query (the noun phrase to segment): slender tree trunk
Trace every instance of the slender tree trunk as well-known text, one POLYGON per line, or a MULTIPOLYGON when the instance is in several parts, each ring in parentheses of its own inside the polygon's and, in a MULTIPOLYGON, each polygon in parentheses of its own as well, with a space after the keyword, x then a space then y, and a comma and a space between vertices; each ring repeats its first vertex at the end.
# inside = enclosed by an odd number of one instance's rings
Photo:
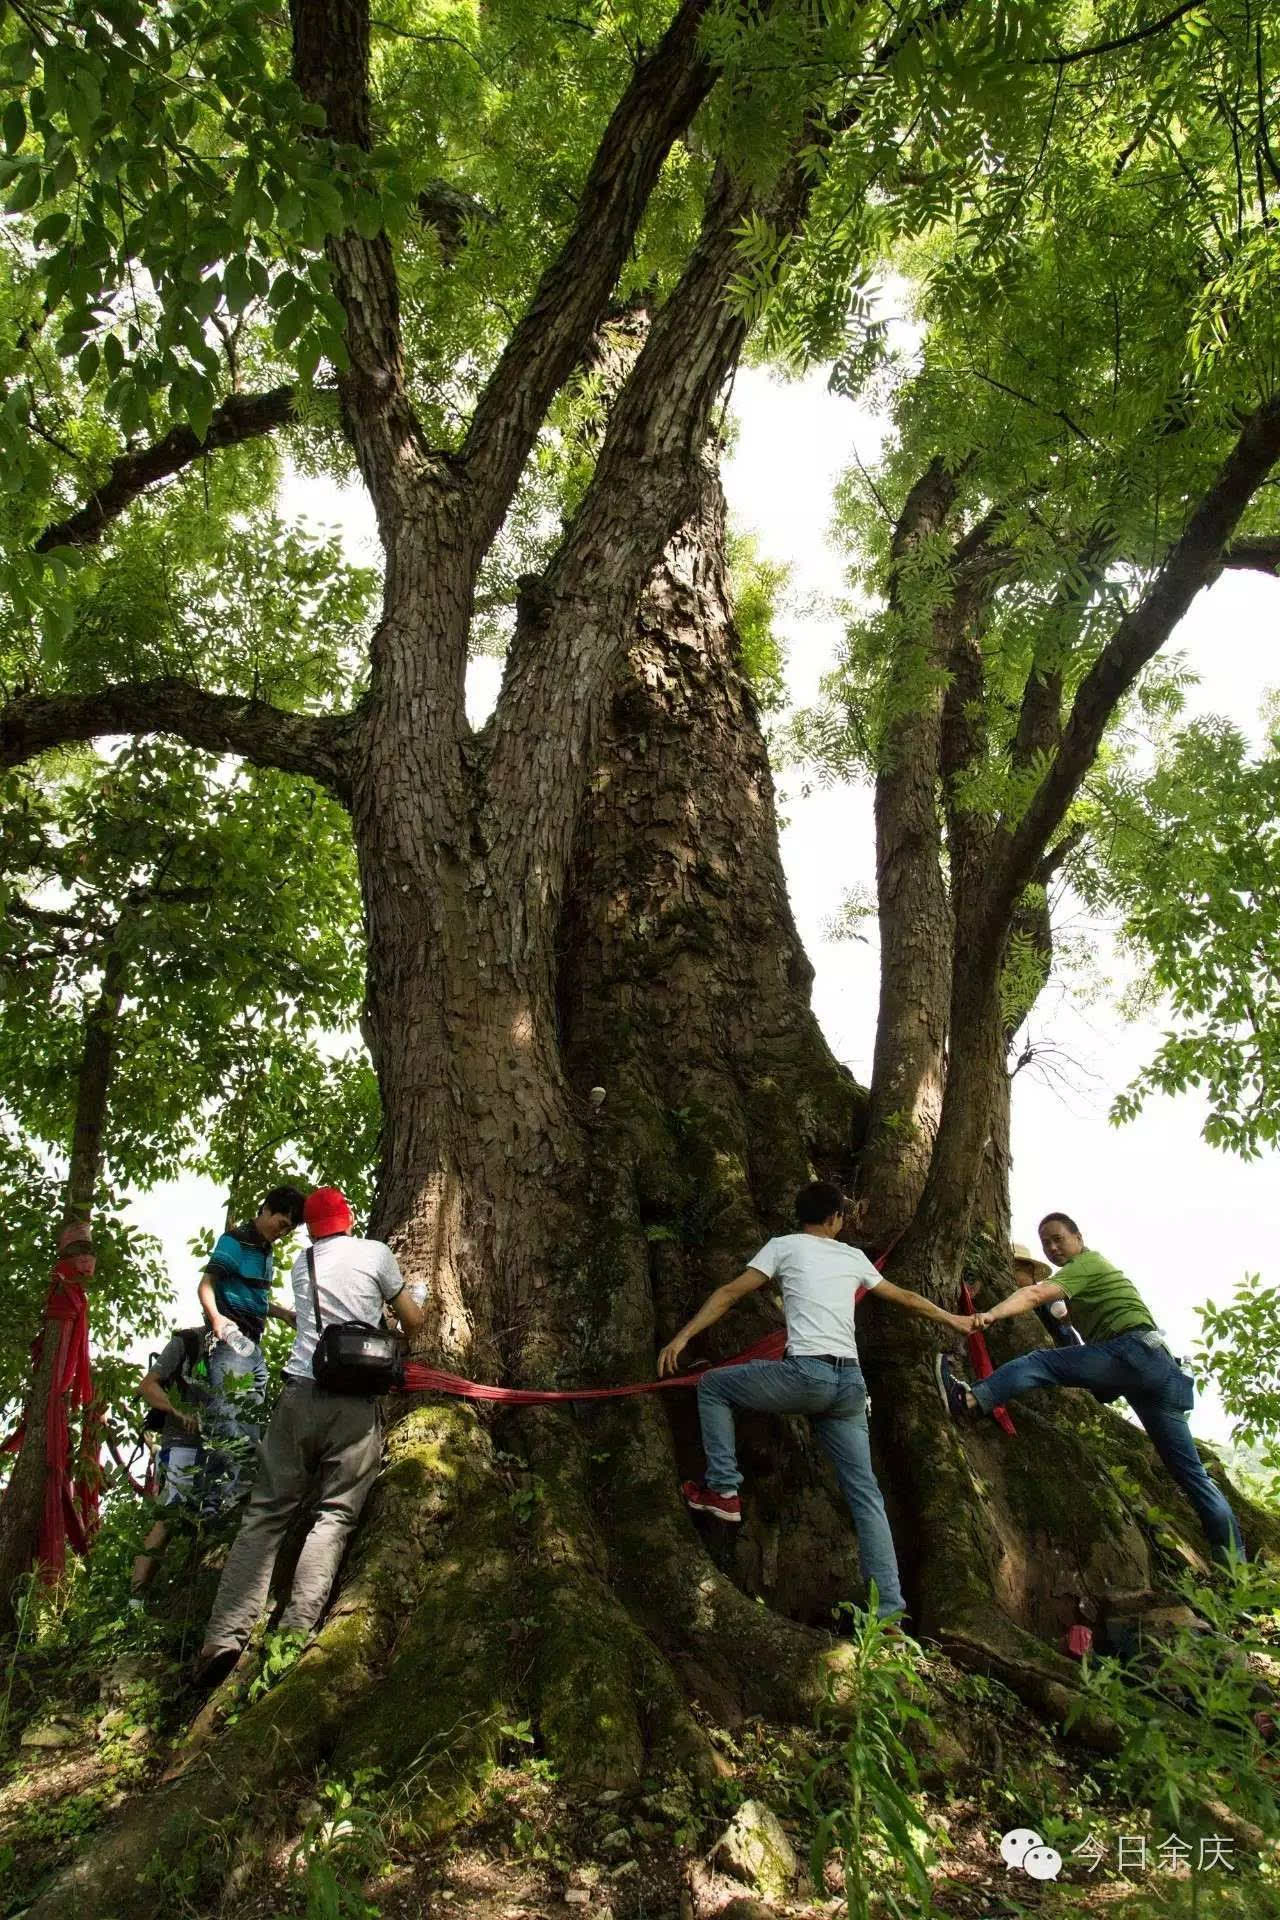
POLYGON ((880 947, 880 987, 867 1140, 859 1172, 865 1230, 872 1241, 882 1243, 905 1228, 923 1191, 942 1103, 953 925, 942 861, 940 754, 950 611, 945 605, 913 621, 903 603, 922 591, 919 575, 910 571, 943 530, 956 495, 955 477, 935 461, 911 490, 894 533, 888 599, 899 633, 890 699, 905 687, 905 709, 895 712, 880 743, 875 792, 877 894, 880 947))
MULTIPOLYGON (((119 946, 112 943, 106 954, 99 994, 85 1017, 62 1225, 86 1222, 91 1218, 101 1172, 110 1092, 115 1064, 116 1028, 126 986, 126 964, 119 946)), ((58 1342, 47 1327, 40 1361, 25 1408, 25 1438, 0 1504, 0 1632, 13 1625, 18 1581, 35 1562, 47 1476, 45 1449, 46 1412, 57 1360, 58 1342)))

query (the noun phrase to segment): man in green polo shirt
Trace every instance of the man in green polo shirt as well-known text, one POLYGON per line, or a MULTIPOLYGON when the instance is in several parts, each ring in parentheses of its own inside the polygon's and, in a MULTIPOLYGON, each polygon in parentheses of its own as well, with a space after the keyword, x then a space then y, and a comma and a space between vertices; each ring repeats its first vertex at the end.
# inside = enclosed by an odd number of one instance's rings
POLYGON ((1077 1224, 1067 1214, 1051 1213, 1040 1222, 1040 1244, 1059 1275, 1019 1287, 990 1311, 974 1318, 983 1327, 1065 1298, 1084 1345, 1034 1349, 1007 1362, 986 1379, 969 1384, 958 1378, 947 1355, 936 1361, 939 1390, 955 1419, 986 1417, 996 1407, 1040 1386, 1082 1386, 1104 1402, 1124 1396, 1151 1438, 1159 1456, 1198 1515, 1217 1560, 1245 1556, 1241 1533, 1229 1504, 1207 1474, 1189 1432, 1188 1416, 1194 1401, 1193 1383, 1170 1353, 1144 1301, 1126 1275, 1085 1244, 1077 1224))

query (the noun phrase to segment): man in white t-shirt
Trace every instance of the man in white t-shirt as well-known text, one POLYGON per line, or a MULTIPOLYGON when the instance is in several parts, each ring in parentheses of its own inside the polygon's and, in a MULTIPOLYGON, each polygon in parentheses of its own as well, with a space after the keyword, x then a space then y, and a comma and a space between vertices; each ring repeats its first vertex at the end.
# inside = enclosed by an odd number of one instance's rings
MULTIPOLYGON (((318 1489, 318 1508, 299 1556, 288 1601, 279 1623, 281 1630, 309 1632, 324 1611, 344 1550, 375 1479, 382 1452, 377 1398, 321 1391, 310 1369, 319 1334, 305 1249, 292 1264, 297 1326, 280 1399, 266 1433, 260 1474, 223 1573, 197 1665, 199 1681, 213 1686, 233 1667, 266 1601, 277 1552, 291 1523, 318 1489)), ((318 1188, 307 1198, 301 1214, 311 1236, 317 1296, 324 1325, 344 1321, 380 1325, 385 1303, 410 1335, 423 1325, 423 1307, 409 1294, 392 1251, 381 1242, 352 1237, 353 1216, 344 1195, 336 1188, 318 1188)))
POLYGON ((698 1382, 698 1407, 707 1466, 704 1483, 686 1482, 682 1491, 691 1509, 733 1524, 741 1519, 733 1408, 806 1414, 833 1466, 855 1523, 864 1578, 876 1587, 878 1615, 884 1620, 904 1612, 894 1545, 870 1455, 866 1387, 858 1361, 854 1321, 855 1295, 859 1287, 961 1333, 971 1324, 922 1296, 884 1281, 863 1252, 838 1240, 848 1206, 838 1186, 815 1180, 796 1197, 798 1231, 769 1240, 740 1276, 715 1290, 658 1357, 659 1377, 677 1372, 683 1349, 694 1336, 719 1320, 736 1301, 775 1278, 781 1285, 787 1330, 785 1358, 710 1370, 698 1382))

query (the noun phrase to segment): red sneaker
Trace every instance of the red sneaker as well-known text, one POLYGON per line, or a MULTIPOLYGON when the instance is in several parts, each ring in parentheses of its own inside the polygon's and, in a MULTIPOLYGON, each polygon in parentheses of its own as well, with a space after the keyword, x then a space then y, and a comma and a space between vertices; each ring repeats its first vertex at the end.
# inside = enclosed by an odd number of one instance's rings
POLYGON ((689 1507, 694 1511, 706 1513, 722 1521, 739 1525, 741 1521, 741 1502, 737 1493, 725 1493, 692 1481, 688 1481, 682 1484, 683 1495, 689 1507))

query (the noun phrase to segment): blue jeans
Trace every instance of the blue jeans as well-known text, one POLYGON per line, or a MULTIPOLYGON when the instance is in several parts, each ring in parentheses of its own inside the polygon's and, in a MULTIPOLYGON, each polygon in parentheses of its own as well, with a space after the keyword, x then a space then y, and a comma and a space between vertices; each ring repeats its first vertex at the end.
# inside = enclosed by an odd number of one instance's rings
POLYGON ((1189 1431, 1188 1416, 1194 1401, 1193 1385, 1165 1349, 1147 1344, 1135 1333, 1124 1333, 1106 1341, 1075 1347, 1040 1349, 1015 1357, 969 1389, 985 1412, 1040 1386, 1082 1387, 1104 1401, 1124 1396, 1150 1437, 1161 1460, 1198 1515, 1216 1559, 1227 1560, 1232 1553, 1244 1558, 1243 1538, 1228 1502, 1207 1474, 1189 1431))
POLYGON ((806 1415, 833 1467, 855 1524, 864 1579, 877 1585, 879 1614, 883 1618, 905 1611, 893 1541, 870 1454, 865 1380, 855 1361, 839 1367, 818 1358, 798 1356, 711 1370, 700 1379, 697 1394, 708 1486, 722 1492, 735 1492, 743 1479, 736 1462, 733 1408, 806 1415))
POLYGON ((202 1416, 202 1436, 206 1449, 203 1509, 207 1515, 216 1515, 239 1502, 247 1493, 257 1470, 267 1378, 266 1363, 259 1344, 247 1355, 239 1355, 223 1340, 212 1345, 207 1362, 211 1393, 202 1416), (224 1392, 222 1383, 229 1379, 242 1380, 251 1375, 251 1383, 224 1392))

